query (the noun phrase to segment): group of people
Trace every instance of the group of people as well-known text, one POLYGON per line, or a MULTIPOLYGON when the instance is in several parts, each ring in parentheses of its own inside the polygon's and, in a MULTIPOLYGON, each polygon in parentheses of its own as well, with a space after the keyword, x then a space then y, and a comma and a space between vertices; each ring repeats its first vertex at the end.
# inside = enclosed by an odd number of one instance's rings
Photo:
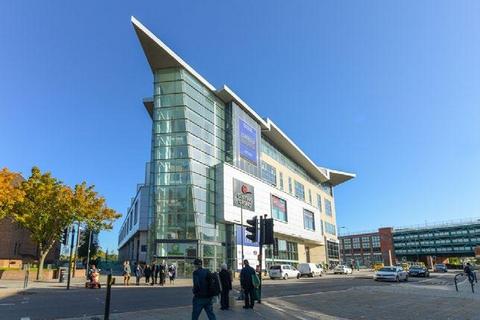
MULTIPOLYGON (((169 277, 170 284, 174 284, 177 274, 176 266, 174 264, 168 265, 164 261, 157 264, 156 262, 149 264, 142 264, 135 262, 133 268, 133 273, 136 279, 136 285, 140 285, 142 277, 145 277, 145 284, 153 285, 158 283, 160 286, 164 286, 166 283, 166 278, 169 277)), ((124 285, 128 286, 132 273, 132 269, 128 260, 123 262, 123 269, 124 285)))
MULTIPOLYGON (((221 310, 229 310, 229 293, 232 289, 232 274, 229 272, 226 264, 221 264, 221 270, 218 274, 218 279, 216 280, 216 275, 202 267, 202 260, 196 258, 194 262, 195 270, 193 273, 193 297, 192 320, 197 320, 204 309, 209 320, 216 320, 213 310, 213 298, 219 293, 220 297, 221 310), (217 280, 219 283, 219 292, 212 288, 217 280)), ((256 272, 249 264, 249 260, 244 260, 244 266, 241 271, 240 276, 240 282, 244 297, 245 304, 242 308, 247 309, 253 309, 254 305, 254 301, 258 298, 255 294, 259 284, 259 280, 256 272)))

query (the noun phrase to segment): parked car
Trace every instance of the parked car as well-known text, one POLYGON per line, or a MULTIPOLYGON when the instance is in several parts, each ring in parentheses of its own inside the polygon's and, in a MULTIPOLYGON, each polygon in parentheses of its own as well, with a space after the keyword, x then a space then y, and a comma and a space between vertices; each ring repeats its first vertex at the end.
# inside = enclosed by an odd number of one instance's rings
POLYGON ((289 278, 300 278, 300 273, 295 267, 288 265, 274 265, 270 267, 269 271, 269 275, 272 280, 275 279, 282 279, 286 280, 289 278))
POLYGON ((410 276, 417 277, 415 276, 422 277, 428 277, 430 276, 429 271, 426 267, 420 266, 411 266, 408 272, 409 277, 410 276))
POLYGON ((390 281, 408 281, 408 272, 403 270, 402 268, 395 266, 388 266, 390 267, 386 267, 382 268, 376 272, 375 273, 373 277, 375 281, 383 280, 390 281))
POLYGON ((300 272, 300 276, 307 276, 311 277, 318 276, 322 276, 323 270, 323 269, 319 264, 309 263, 300 263, 297 267, 298 271, 300 272))
POLYGON ((434 272, 448 272, 448 270, 445 264, 441 263, 443 264, 435 264, 434 267, 434 272))
POLYGON ((333 271, 334 271, 334 274, 350 274, 354 271, 352 269, 344 265, 339 265, 335 267, 333 271))

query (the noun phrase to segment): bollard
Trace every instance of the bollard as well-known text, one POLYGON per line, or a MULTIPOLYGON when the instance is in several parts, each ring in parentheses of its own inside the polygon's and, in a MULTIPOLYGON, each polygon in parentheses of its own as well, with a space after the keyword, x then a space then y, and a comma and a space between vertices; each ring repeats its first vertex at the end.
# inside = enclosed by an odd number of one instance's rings
POLYGON ((115 278, 112 278, 112 274, 110 273, 107 278, 107 285, 106 300, 105 305, 104 320, 109 320, 110 310, 111 291, 111 287, 115 282, 115 278))

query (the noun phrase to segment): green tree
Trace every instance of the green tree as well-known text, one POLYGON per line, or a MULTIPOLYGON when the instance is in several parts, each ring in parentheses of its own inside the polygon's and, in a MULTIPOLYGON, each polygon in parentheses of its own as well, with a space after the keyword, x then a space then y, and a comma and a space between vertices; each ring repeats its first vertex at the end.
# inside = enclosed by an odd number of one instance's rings
POLYGON ((100 229, 110 229, 114 220, 121 216, 113 210, 107 207, 105 199, 96 193, 93 186, 87 186, 85 182, 75 186, 74 191, 52 176, 49 172, 43 173, 36 167, 32 167, 31 177, 21 183, 20 189, 25 193, 24 200, 16 203, 10 211, 13 218, 26 229, 30 231, 32 239, 37 243, 39 250, 39 267, 37 273, 37 280, 41 278, 45 259, 51 249, 61 238, 63 230, 76 222, 84 223, 92 228, 100 229))
POLYGON ((30 231, 32 240, 38 245, 39 253, 39 267, 37 273, 37 280, 41 278, 44 262, 47 255, 50 250, 61 237, 62 230, 71 225, 76 219, 73 203, 73 194, 72 190, 64 185, 49 173, 43 173, 36 167, 32 167, 31 176, 21 184, 21 188, 25 194, 24 200, 15 204, 11 212, 14 219, 26 229, 30 231))

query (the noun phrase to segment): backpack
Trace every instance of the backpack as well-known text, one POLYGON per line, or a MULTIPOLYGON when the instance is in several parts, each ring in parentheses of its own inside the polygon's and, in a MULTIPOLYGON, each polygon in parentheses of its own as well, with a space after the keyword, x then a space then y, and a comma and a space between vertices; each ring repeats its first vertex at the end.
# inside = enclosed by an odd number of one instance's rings
POLYGON ((217 296, 220 294, 221 290, 221 286, 219 276, 217 272, 213 272, 213 273, 209 271, 207 275, 207 291, 208 297, 212 297, 217 296))

